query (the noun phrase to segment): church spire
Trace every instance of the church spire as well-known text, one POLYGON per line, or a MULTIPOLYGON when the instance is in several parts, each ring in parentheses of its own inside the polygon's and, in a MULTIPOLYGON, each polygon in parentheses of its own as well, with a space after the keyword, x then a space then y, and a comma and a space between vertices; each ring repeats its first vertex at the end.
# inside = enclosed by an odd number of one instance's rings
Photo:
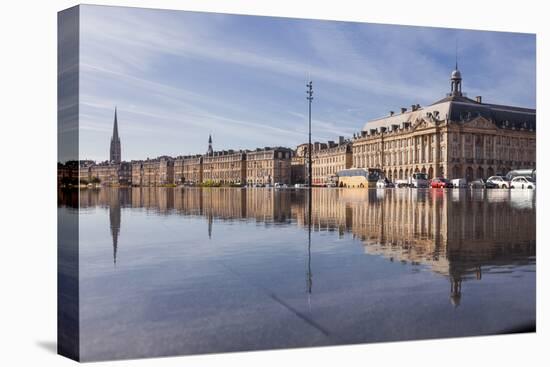
POLYGON ((208 145, 207 155, 213 155, 212 138, 211 134, 209 134, 208 145))
POLYGON ((117 107, 115 106, 114 124, 113 131, 113 139, 119 140, 118 134, 118 130, 117 113, 117 107))
POLYGON ((118 130, 117 111, 117 107, 115 107, 114 121, 113 126, 113 134, 111 139, 110 150, 110 162, 116 164, 121 163, 121 145, 118 130))

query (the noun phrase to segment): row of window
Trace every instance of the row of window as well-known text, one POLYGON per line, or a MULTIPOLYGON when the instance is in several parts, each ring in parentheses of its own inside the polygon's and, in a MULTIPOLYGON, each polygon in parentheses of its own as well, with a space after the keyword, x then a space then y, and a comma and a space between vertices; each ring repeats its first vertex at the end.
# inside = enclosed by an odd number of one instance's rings
POLYGON ((517 146, 522 146, 526 147, 535 145, 535 139, 525 138, 518 138, 514 137, 483 135, 468 134, 450 133, 450 137, 451 141, 459 144, 462 136, 465 142, 470 144, 475 140, 476 145, 483 145, 484 140, 487 145, 492 145, 493 143, 498 145, 517 146))
MULTIPOLYGON (((433 162, 436 148, 428 149, 427 147, 424 151, 420 149, 417 150, 415 155, 410 150, 386 153, 383 155, 384 159, 384 165, 397 165, 417 163, 422 163, 433 162)), ((380 153, 375 155, 359 155, 354 157, 354 165, 360 167, 372 166, 380 164, 380 153)), ((441 160, 445 155, 445 147, 440 147, 439 155, 441 160)))

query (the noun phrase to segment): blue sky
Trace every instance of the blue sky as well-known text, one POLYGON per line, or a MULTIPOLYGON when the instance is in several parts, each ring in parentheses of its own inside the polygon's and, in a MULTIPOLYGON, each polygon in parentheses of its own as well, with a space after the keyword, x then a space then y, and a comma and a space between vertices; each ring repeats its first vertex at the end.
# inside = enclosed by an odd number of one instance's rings
POLYGON ((107 160, 115 106, 117 106, 123 159, 128 160, 159 156, 204 153, 207 148, 208 133, 213 135, 214 149, 252 149, 265 146, 294 146, 307 141, 307 118, 306 83, 310 78, 314 83, 313 122, 314 141, 336 140, 339 135, 350 136, 361 129, 365 122, 416 103, 427 105, 443 97, 450 89, 449 77, 455 62, 455 41, 458 45, 459 68, 463 77, 463 91, 471 97, 482 95, 485 102, 514 105, 534 108, 536 98, 535 35, 524 34, 266 17, 245 16, 118 7, 81 6, 80 79, 80 150, 82 159, 107 160))

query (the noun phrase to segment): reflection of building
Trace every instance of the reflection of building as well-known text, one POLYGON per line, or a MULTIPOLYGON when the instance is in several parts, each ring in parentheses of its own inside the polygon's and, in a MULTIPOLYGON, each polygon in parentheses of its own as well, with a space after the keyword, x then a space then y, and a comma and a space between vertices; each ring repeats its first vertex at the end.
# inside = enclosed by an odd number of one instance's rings
POLYGON ((400 113, 390 112, 389 116, 367 122, 360 136, 356 137, 353 142, 353 165, 357 167, 377 167, 383 169, 387 177, 394 179, 404 179, 414 172, 426 172, 431 177, 443 175, 449 178, 459 178, 464 177, 470 180, 475 178, 486 177, 513 169, 535 167, 535 146, 536 110, 532 109, 483 103, 480 96, 473 100, 462 94, 462 80, 460 72, 457 67, 451 74, 451 92, 444 98, 426 107, 412 104, 411 109, 402 108, 400 113))
MULTIPOLYGON (((432 271, 449 277, 451 284, 451 302, 456 305, 460 304, 461 287, 462 281, 469 279, 481 279, 481 266, 504 265, 510 262, 530 262, 535 253, 535 210, 516 211, 507 201, 490 201, 486 198, 480 201, 476 197, 453 201, 451 192, 421 192, 406 190, 408 191, 386 191, 383 198, 370 197, 371 202, 367 205, 363 203, 353 204, 353 233, 364 241, 366 253, 381 255, 393 261, 408 262, 414 265, 428 266, 432 271)), ((535 200, 532 196, 526 200, 535 200)), ((508 195, 505 191, 500 195, 508 195)))
POLYGON ((307 190, 289 190, 210 188, 191 187, 176 189, 153 187, 139 187, 128 189, 81 190, 79 207, 108 206, 114 257, 116 261, 120 231, 120 207, 144 208, 160 214, 199 216, 205 217, 209 235, 216 221, 250 221, 268 224, 275 223, 293 225, 308 229, 311 222, 312 231, 333 232, 339 236, 350 235, 362 242, 365 253, 384 257, 393 262, 407 263, 413 266, 421 266, 449 279, 449 297, 452 304, 458 306, 463 296, 463 281, 481 280, 486 267, 535 264, 535 203, 534 192, 524 192, 512 197, 508 191, 494 191, 479 193, 470 191, 368 190, 335 190, 313 189, 311 221, 307 215, 307 190))
POLYGON ((292 153, 291 149, 278 147, 276 148, 270 148, 258 149, 246 153, 246 182, 249 184, 272 184, 277 183, 286 184, 290 184, 290 165, 292 153))
MULTIPOLYGON (((505 191, 493 191, 482 194, 470 191, 366 190, 335 190, 313 189, 311 225, 314 231, 337 232, 340 237, 348 233, 362 242, 366 253, 387 258, 391 261, 425 267, 435 273, 450 278, 449 298, 457 306, 462 298, 462 282, 474 279, 481 280, 485 267, 501 266, 513 264, 533 264, 535 260, 535 225, 534 194, 528 191, 514 197, 505 191), (467 196, 456 199, 455 192, 467 196)), ((168 189, 155 187, 141 188, 82 190, 80 194, 80 208, 109 205, 110 210, 111 232, 115 254, 117 249, 120 230, 120 207, 144 208, 163 214, 204 216, 210 234, 215 221, 247 220, 264 223, 285 223, 309 229, 307 213, 307 190, 271 190, 267 189, 197 188, 168 189)))
POLYGON ((341 170, 349 168, 352 166, 352 155, 351 144, 349 141, 345 141, 343 137, 339 137, 338 145, 332 141, 330 141, 326 144, 315 143, 313 146, 312 169, 312 181, 313 185, 327 185, 333 176, 334 176, 341 170))

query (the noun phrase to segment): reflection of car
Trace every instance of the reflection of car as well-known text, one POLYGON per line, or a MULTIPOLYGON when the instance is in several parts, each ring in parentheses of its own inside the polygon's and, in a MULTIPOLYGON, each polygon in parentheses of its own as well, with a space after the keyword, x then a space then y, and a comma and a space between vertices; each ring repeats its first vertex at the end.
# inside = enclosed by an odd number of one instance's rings
POLYGON ((535 189, 535 183, 530 177, 522 176, 518 176, 513 178, 510 182, 510 188, 515 189, 515 188, 526 189, 535 189))
POLYGON ((381 178, 377 181, 376 186, 378 188, 392 188, 396 186, 390 181, 386 178, 381 178))
POLYGON ((487 180, 485 184, 487 189, 488 188, 509 188, 509 181, 508 181, 502 176, 492 176, 487 179, 487 180))
POLYGON ((437 177, 433 179, 432 179, 430 183, 431 187, 434 188, 448 188, 452 187, 452 183, 448 180, 442 177, 437 177))
POLYGON ((479 179, 472 181, 470 184, 470 188, 478 189, 479 188, 485 188, 485 183, 483 179, 479 179))
POLYGON ((305 184, 297 183, 293 186, 296 188, 305 188, 306 186, 305 184))
POLYGON ((397 188, 408 187, 409 187, 409 183, 408 180, 404 179, 397 179, 394 184, 397 188))

